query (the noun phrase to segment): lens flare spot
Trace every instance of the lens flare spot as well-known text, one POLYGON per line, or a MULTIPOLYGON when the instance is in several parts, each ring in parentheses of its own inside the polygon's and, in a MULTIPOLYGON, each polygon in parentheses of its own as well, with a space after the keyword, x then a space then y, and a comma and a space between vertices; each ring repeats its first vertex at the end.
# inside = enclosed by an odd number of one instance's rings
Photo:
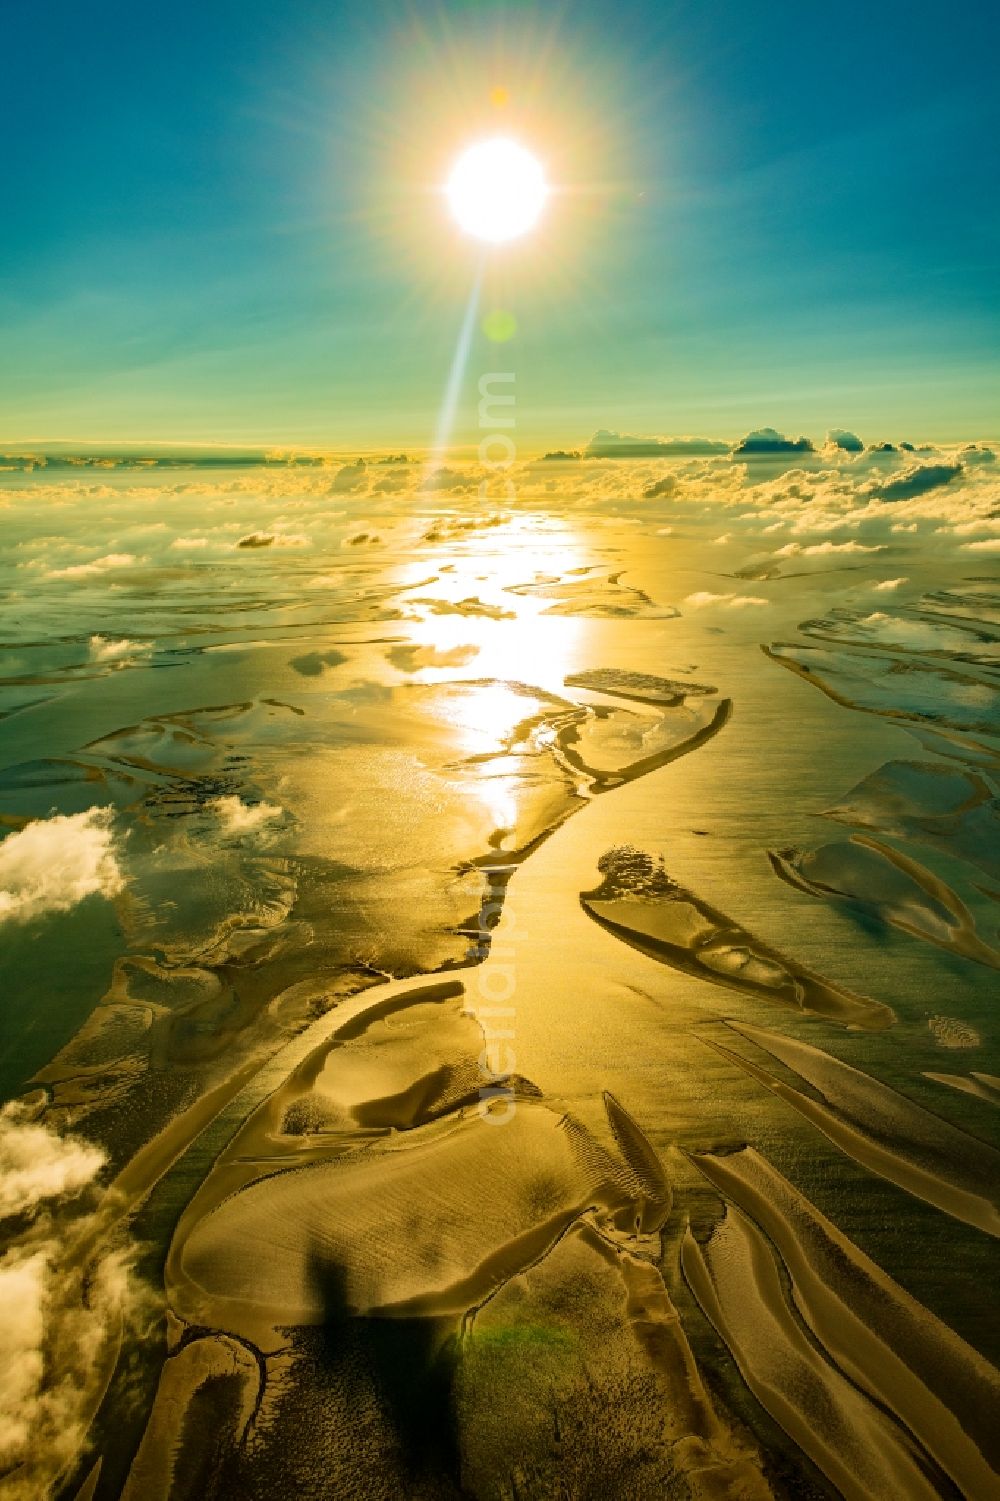
POLYGON ((504 343, 513 338, 517 331, 517 321, 514 315, 509 310, 497 308, 489 312, 484 318, 482 324, 483 331, 489 340, 496 343, 504 343))

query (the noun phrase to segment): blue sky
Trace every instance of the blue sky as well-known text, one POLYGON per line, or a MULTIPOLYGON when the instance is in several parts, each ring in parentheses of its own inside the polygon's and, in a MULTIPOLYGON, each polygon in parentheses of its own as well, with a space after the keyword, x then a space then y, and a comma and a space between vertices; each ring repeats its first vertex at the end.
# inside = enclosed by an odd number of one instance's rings
POLYGON ((566 199, 548 239, 490 266, 486 297, 516 314, 518 335, 500 350, 477 335, 458 411, 455 442, 475 441, 475 373, 493 368, 516 370, 518 436, 525 449, 582 441, 596 428, 730 436, 763 424, 821 435, 827 426, 851 426, 867 437, 965 438, 998 434, 998 23, 995 6, 701 4, 429 5, 178 1, 171 6, 10 0, 6 8, 0 309, 0 433, 6 438, 321 444, 349 450, 430 442, 474 267, 434 192, 450 149, 490 127, 489 88, 508 88, 515 131, 530 143, 533 128, 566 199))

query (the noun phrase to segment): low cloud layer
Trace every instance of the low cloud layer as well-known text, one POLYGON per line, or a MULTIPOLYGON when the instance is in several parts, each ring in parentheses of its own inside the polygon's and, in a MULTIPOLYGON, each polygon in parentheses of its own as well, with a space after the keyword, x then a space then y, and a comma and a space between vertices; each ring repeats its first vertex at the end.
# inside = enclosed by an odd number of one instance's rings
MULTIPOLYGON (((210 568, 219 591, 256 588, 261 578, 293 594, 343 586, 346 573, 365 569, 373 553, 416 559, 432 573, 438 547, 466 534, 471 546, 486 527, 524 525, 524 517, 546 511, 646 524, 654 535, 674 535, 681 558, 693 535, 718 538, 711 565, 744 580, 833 567, 859 576, 878 559, 877 579, 911 576, 910 552, 933 533, 935 550, 982 572, 997 556, 991 524, 1000 512, 1000 471, 994 445, 983 442, 935 446, 889 441, 858 449, 866 434, 839 426, 811 438, 760 425, 736 444, 701 438, 646 436, 601 429, 583 453, 547 463, 526 456, 500 472, 450 455, 429 475, 427 464, 346 463, 177 472, 172 485, 162 473, 153 485, 135 470, 104 477, 89 468, 74 476, 64 467, 48 480, 8 478, 2 496, 7 544, 1 564, 7 589, 39 616, 62 607, 72 579, 78 580, 81 637, 103 672, 138 660, 139 641, 153 639, 160 627, 157 584, 170 589, 190 571, 210 568), (101 511, 103 556, 92 546, 94 509, 101 511), (136 590, 133 564, 142 566, 142 591, 136 590), (351 485, 336 498, 331 483, 351 485), (267 564, 246 572, 255 555, 267 564)), ((319 676, 328 666, 306 651, 301 674, 319 676)))
POLYGON ((727 453, 730 445, 726 442, 699 437, 656 437, 629 435, 602 429, 595 433, 584 451, 587 458, 635 458, 703 456, 727 453))

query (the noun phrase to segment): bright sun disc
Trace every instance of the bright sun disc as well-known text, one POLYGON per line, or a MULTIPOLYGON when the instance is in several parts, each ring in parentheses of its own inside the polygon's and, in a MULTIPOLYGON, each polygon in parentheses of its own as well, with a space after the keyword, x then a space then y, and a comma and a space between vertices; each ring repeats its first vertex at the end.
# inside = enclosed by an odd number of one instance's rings
POLYGON ((458 158, 446 185, 446 194, 452 214, 463 230, 479 239, 497 243, 515 239, 536 225, 550 191, 541 164, 530 152, 513 140, 497 138, 472 145, 458 158))

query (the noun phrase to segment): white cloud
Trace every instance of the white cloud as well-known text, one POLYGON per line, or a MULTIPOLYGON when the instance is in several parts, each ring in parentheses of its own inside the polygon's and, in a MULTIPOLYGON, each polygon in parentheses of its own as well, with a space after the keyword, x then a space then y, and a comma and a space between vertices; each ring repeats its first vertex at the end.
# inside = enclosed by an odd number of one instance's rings
POLYGON ((881 580, 873 585, 874 589, 881 592, 893 590, 909 581, 903 576, 881 580))
POLYGON ((0 842, 0 920, 28 921, 48 913, 67 911, 87 896, 98 893, 110 898, 122 888, 123 880, 114 849, 112 809, 94 808, 80 813, 34 821, 0 842))
POLYGON ((983 516, 937 528, 939 532, 948 532, 956 536, 965 536, 983 533, 993 536, 1000 535, 1000 518, 992 516, 983 516))
POLYGON ((0 1459, 5 1469, 22 1462, 37 1418, 44 1370, 43 1348, 44 1324, 43 1306, 48 1259, 43 1250, 19 1258, 9 1253, 0 1263, 0 1349, 4 1353, 0 1369, 0 1459))
POLYGON ((764 597, 726 593, 720 594, 707 591, 698 591, 686 597, 683 603, 694 609, 716 606, 733 609, 768 605, 769 601, 764 597))
POLYGON ((827 432, 826 447, 852 453, 859 453, 863 451, 864 445, 860 438, 850 430, 842 429, 833 429, 827 432))
POLYGON ((207 548, 209 544, 207 538, 203 536, 191 537, 179 536, 170 543, 171 549, 179 551, 193 551, 207 548))
POLYGON ((92 660, 101 663, 116 663, 122 666, 143 656, 150 655, 153 643, 132 641, 125 638, 115 639, 95 635, 90 638, 89 651, 92 660))
POLYGON ((105 1155, 99 1148, 72 1136, 62 1137, 48 1127, 27 1118, 26 1106, 14 1100, 0 1109, 0 1217, 34 1213, 44 1201, 78 1193, 93 1180, 105 1162, 105 1155))
POLYGON ((794 556, 821 556, 833 554, 862 553, 870 553, 885 550, 879 545, 866 545, 853 540, 839 543, 828 540, 804 546, 795 542, 790 542, 775 552, 775 557, 794 556))
POLYGON ((962 550, 985 554, 1000 554, 1000 537, 992 537, 962 544, 962 550))
POLYGON ((0 1463, 4 1497, 12 1501, 34 1501, 51 1494, 59 1476, 82 1449, 104 1377, 105 1357, 110 1354, 124 1319, 136 1320, 145 1303, 129 1273, 128 1257, 105 1220, 103 1248, 78 1264, 72 1252, 95 1219, 77 1200, 94 1186, 106 1159, 102 1151, 77 1137, 63 1136, 35 1119, 29 1107, 16 1101, 0 1110, 0 1214, 19 1214, 27 1223, 10 1241, 0 1262, 0 1463))
POLYGON ((262 802, 255 804, 244 803, 238 796, 232 795, 214 799, 210 805, 215 810, 226 833, 232 835, 239 835, 257 832, 270 822, 281 817, 284 811, 281 807, 262 802))
POLYGON ((81 578, 99 575, 114 570, 132 566, 139 561, 135 555, 127 553, 111 553, 87 563, 72 565, 59 569, 49 570, 46 574, 46 578, 81 578))

